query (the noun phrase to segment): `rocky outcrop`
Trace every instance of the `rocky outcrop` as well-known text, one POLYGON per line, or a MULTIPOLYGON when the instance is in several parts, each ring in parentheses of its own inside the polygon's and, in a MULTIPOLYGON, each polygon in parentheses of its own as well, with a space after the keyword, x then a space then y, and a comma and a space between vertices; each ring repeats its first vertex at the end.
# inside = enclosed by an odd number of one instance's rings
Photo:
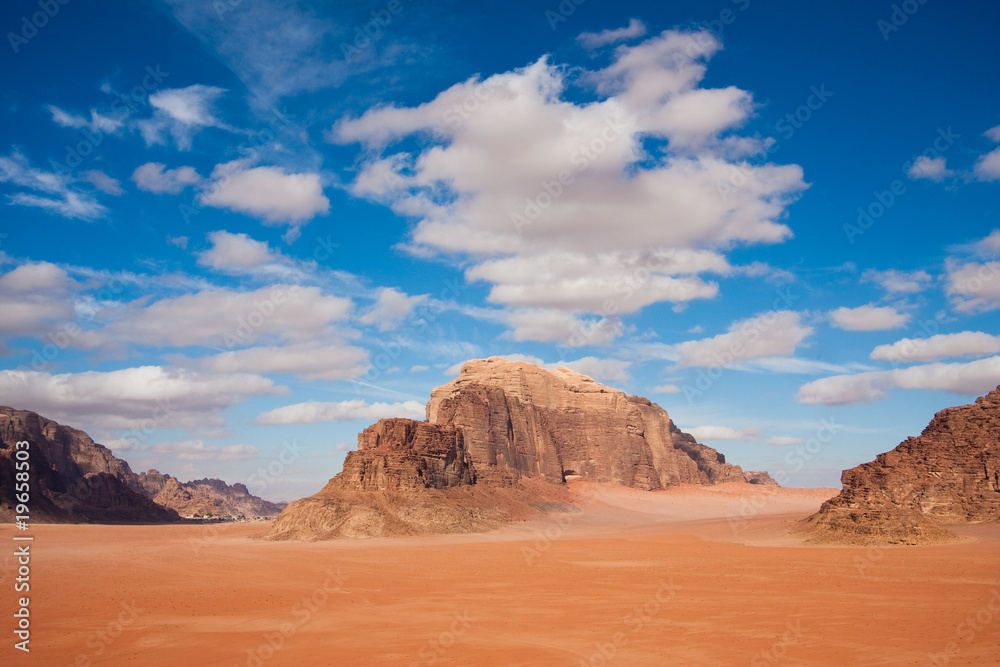
POLYGON ((116 457, 106 448, 96 443, 84 432, 57 423, 32 412, 0 406, 0 520, 10 521, 14 518, 15 496, 15 446, 18 441, 28 441, 30 456, 30 516, 32 522, 59 522, 148 523, 178 521, 180 516, 174 511, 160 506, 133 488, 136 477, 126 462, 116 457))
POLYGON ((393 491, 432 488, 438 489, 473 484, 476 480, 470 456, 464 446, 462 431, 452 424, 438 425, 406 419, 383 419, 363 431, 358 437, 358 450, 347 454, 342 473, 331 481, 338 488, 372 491, 386 490, 393 491))
POLYGON ((461 428, 476 471, 483 479, 497 478, 508 480, 526 476, 562 483, 568 477, 620 484, 648 490, 662 489, 682 483, 703 484, 745 481, 741 467, 726 463, 724 456, 712 448, 697 443, 693 437, 679 430, 662 408, 645 398, 628 395, 566 368, 546 370, 529 363, 494 357, 465 363, 458 378, 432 392, 427 408, 427 420, 436 424, 453 424, 461 428))
POLYGON ((778 483, 765 471, 744 471, 744 480, 748 483, 757 485, 778 486, 778 483))
POLYGON ((946 409, 937 414, 919 437, 908 438, 891 451, 878 455, 875 460, 843 472, 841 493, 823 504, 819 512, 808 519, 803 529, 816 541, 855 544, 909 544, 946 541, 956 536, 941 525, 1000 521, 1000 392, 999 388, 972 404, 946 409))
POLYGON ((458 379, 434 390, 427 406, 427 421, 385 418, 358 435, 358 450, 347 455, 343 470, 316 496, 291 503, 279 516, 268 536, 273 539, 323 539, 342 536, 370 536, 483 530, 568 505, 565 482, 579 480, 613 483, 646 490, 658 490, 683 483, 710 484, 729 482, 775 484, 767 473, 747 473, 676 427, 662 408, 641 397, 628 395, 568 369, 544 370, 530 363, 494 358, 466 362, 458 379))
POLYGON ((230 485, 220 479, 199 479, 184 483, 173 477, 153 469, 137 475, 136 487, 160 505, 175 510, 183 517, 212 518, 267 518, 276 516, 285 505, 270 502, 250 494, 246 486, 240 483, 230 485))

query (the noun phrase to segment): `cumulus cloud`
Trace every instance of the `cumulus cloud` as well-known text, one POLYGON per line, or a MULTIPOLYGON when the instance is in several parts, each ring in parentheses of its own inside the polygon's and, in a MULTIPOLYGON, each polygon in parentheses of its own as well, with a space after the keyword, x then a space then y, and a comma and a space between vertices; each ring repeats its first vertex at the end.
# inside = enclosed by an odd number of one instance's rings
POLYGON ((85 348, 117 348, 128 345, 159 347, 182 347, 197 345, 229 349, 248 346, 260 339, 305 342, 332 335, 332 325, 346 318, 352 306, 350 299, 323 294, 320 288, 283 284, 278 284, 252 291, 243 292, 221 289, 210 289, 148 303, 144 298, 121 306, 113 320, 99 330, 83 332, 74 342, 85 348))
POLYGON ((421 295, 411 296, 395 288, 379 288, 375 304, 360 316, 359 320, 362 324, 375 325, 382 331, 393 329, 409 316, 417 306, 428 301, 428 295, 421 295))
POLYGON ((997 388, 1000 371, 1000 355, 965 363, 937 363, 914 366, 902 369, 833 376, 811 382, 801 387, 796 398, 798 402, 808 404, 842 405, 877 401, 886 398, 891 389, 920 389, 941 390, 963 395, 975 395, 984 394, 997 388))
POLYGON ((974 356, 982 356, 1000 353, 1000 337, 982 332, 966 331, 952 334, 941 334, 915 339, 905 338, 889 345, 882 345, 875 347, 870 356, 874 359, 896 362, 929 361, 951 357, 974 356))
POLYGON ((142 366, 106 372, 92 371, 68 374, 54 374, 32 371, 0 371, 0 395, 17 397, 17 407, 30 410, 71 423, 110 429, 142 429, 143 438, 154 429, 220 426, 224 424, 221 411, 253 396, 287 394, 288 389, 275 385, 270 379, 248 374, 206 374, 183 369, 157 366, 142 366))
POLYGON ((28 189, 31 192, 18 192, 8 196, 8 204, 40 208, 50 213, 65 217, 86 220, 91 220, 104 216, 108 210, 96 200, 91 193, 82 191, 73 187, 74 179, 66 175, 34 168, 22 153, 15 151, 7 156, 0 156, 0 182, 4 182, 28 189))
POLYGON ((137 121, 137 125, 147 145, 165 144, 167 136, 171 137, 180 150, 190 150, 194 134, 206 127, 227 127, 214 116, 214 103, 226 90, 217 87, 195 84, 185 88, 159 90, 150 94, 148 100, 154 111, 152 118, 137 121))
POLYGON ((212 244, 211 248, 198 254, 198 263, 203 265, 222 270, 235 269, 243 270, 257 268, 275 262, 275 255, 271 250, 266 242, 257 241, 242 233, 234 234, 222 230, 209 233, 208 238, 212 244))
POLYGON ((920 270, 908 272, 893 269, 885 270, 867 269, 862 274, 863 281, 876 283, 889 294, 904 293, 915 293, 923 291, 932 281, 932 277, 925 271, 920 270))
POLYGON ((278 346, 261 346, 223 352, 197 361, 195 365, 199 368, 218 373, 289 373, 305 380, 337 380, 357 377, 367 371, 369 354, 367 350, 346 344, 323 344, 311 342, 278 346))
POLYGON ((962 313, 972 313, 992 311, 1000 308, 1000 261, 963 261, 949 257, 946 261, 946 292, 950 298, 954 309, 962 313))
POLYGON ((733 246, 783 242, 792 232, 782 221, 785 209, 805 187, 800 166, 749 163, 748 156, 763 154, 767 141, 733 137, 732 131, 749 118, 753 106, 750 94, 736 88, 700 88, 708 60, 721 46, 711 34, 669 31, 634 46, 619 46, 610 67, 580 77, 600 99, 584 103, 567 102, 565 70, 544 58, 524 68, 458 84, 416 108, 380 107, 340 120, 329 133, 332 140, 372 148, 351 188, 356 195, 383 202, 398 214, 417 220, 405 247, 422 256, 441 255, 469 259, 466 278, 491 283, 490 300, 509 308, 560 311, 564 319, 540 310, 548 325, 532 325, 524 314, 511 316, 514 340, 558 340, 567 328, 565 316, 597 315, 602 318, 661 301, 683 302, 716 296, 718 287, 697 274, 732 272, 722 253, 733 246), (412 135, 433 138, 432 144, 408 151, 395 143, 412 135), (654 149, 647 138, 662 139, 654 149))
MULTIPOLYGON (((992 151, 979 157, 975 162, 973 170, 974 174, 979 180, 986 181, 1000 180, 1000 148, 997 148, 992 151)), ((996 142, 1000 142, 1000 125, 984 132, 984 136, 996 142)))
POLYGON ((303 223, 318 215, 328 213, 330 200, 324 195, 319 173, 288 173, 281 167, 263 166, 246 169, 235 163, 227 163, 216 167, 213 173, 213 183, 198 199, 202 205, 226 209, 256 217, 267 223, 303 223))
POLYGON ((69 297, 77 286, 64 270, 48 262, 21 264, 0 276, 0 339, 20 335, 40 335, 47 331, 54 332, 58 324, 73 321, 74 309, 69 297))
POLYGON ((926 156, 920 156, 912 164, 908 172, 909 177, 915 179, 927 179, 939 182, 955 174, 952 170, 946 169, 946 157, 939 157, 931 159, 926 156))
POLYGON ((360 399, 337 402, 326 402, 310 401, 277 408, 260 414, 257 419, 258 423, 272 425, 314 423, 326 421, 352 421, 358 419, 373 421, 384 418, 399 417, 407 417, 422 420, 425 416, 425 405, 416 401, 407 401, 400 403, 369 403, 360 399))
POLYGON ((589 32, 581 33, 576 39, 585 49, 594 50, 607 45, 629 40, 644 36, 647 30, 645 24, 636 18, 632 18, 627 26, 616 29, 608 29, 597 32, 589 32))
POLYGON ((178 194, 188 186, 197 184, 202 180, 194 168, 189 166, 184 166, 173 169, 166 169, 166 164, 150 162, 142 165, 133 172, 132 179, 140 190, 161 194, 163 193, 178 194))
POLYGON ((586 345, 605 345, 617 338, 624 330, 624 326, 620 319, 612 317, 598 318, 583 317, 555 309, 516 309, 507 313, 504 317, 511 330, 505 336, 519 342, 529 340, 560 343, 568 347, 578 347, 586 345))
POLYGON ((708 338, 684 342, 674 346, 674 350, 678 355, 678 365, 682 367, 715 367, 726 366, 746 360, 776 357, 785 357, 793 355, 798 345, 813 332, 812 328, 802 324, 799 313, 791 311, 772 311, 750 318, 735 322, 730 326, 727 333, 708 338))
POLYGON ((855 308, 841 307, 829 313, 831 324, 837 328, 849 331, 871 331, 895 329, 905 326, 910 318, 909 314, 901 313, 892 307, 877 307, 869 304, 855 308))

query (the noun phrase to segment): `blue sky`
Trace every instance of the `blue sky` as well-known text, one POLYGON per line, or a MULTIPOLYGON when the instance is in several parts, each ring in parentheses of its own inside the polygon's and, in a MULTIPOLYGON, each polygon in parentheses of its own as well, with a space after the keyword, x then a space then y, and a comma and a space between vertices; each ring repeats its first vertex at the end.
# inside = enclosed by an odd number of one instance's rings
POLYGON ((431 389, 450 380, 465 359, 498 355, 569 367, 661 404, 678 425, 748 469, 768 469, 787 485, 837 486, 841 472, 919 432, 936 410, 970 401, 1000 384, 1000 94, 996 82, 1000 8, 986 3, 629 2, 325 3, 249 0, 137 2, 4 2, 0 144, 0 400, 84 429, 140 470, 154 467, 184 479, 215 475, 279 501, 310 495, 336 474, 358 431, 382 416, 420 416, 431 389))

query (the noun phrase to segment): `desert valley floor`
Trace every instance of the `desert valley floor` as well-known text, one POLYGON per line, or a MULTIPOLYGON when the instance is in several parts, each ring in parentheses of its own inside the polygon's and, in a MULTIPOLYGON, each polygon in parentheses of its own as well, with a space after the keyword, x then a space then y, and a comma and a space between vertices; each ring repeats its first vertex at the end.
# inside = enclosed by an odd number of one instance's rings
MULTIPOLYGON (((805 546, 789 530, 835 491, 728 484, 651 493, 610 486, 576 483, 572 489, 585 509, 484 534, 314 542, 272 542, 258 539, 268 524, 166 525, 153 526, 35 525, 32 567, 32 652, 24 662, 39 665, 584 665, 997 665, 1000 653, 1000 524, 957 527, 965 541, 949 545, 878 548, 805 546)), ((14 577, 10 558, 2 564, 5 582, 14 577)), ((0 537, 10 540, 13 526, 3 525, 0 537)))

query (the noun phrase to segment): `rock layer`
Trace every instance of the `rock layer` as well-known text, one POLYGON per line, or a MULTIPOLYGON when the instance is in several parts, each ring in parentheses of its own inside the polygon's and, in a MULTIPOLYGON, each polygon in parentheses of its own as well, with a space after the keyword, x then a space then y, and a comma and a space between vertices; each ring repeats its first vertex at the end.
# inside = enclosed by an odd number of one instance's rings
POLYGON ((644 397, 630 396, 566 368, 546 370, 529 363, 495 357, 464 363, 459 378, 432 391, 426 415, 430 423, 459 425, 478 475, 512 480, 525 475, 563 483, 568 476, 650 490, 661 489, 682 483, 705 484, 745 480, 741 467, 725 463, 725 457, 716 450, 697 443, 693 437, 679 430, 664 410, 644 397))
POLYGON ((466 362, 458 379, 434 390, 427 406, 427 421, 384 419, 359 434, 357 451, 347 455, 343 470, 316 496, 291 503, 279 516, 268 536, 273 539, 324 539, 342 536, 370 536, 484 530, 555 509, 568 509, 565 482, 579 480, 613 483, 651 491, 683 483, 708 484, 727 482, 776 484, 766 472, 744 472, 740 467, 726 463, 724 456, 678 429, 663 409, 642 397, 627 395, 568 369, 544 370, 530 363, 494 358, 466 362))
POLYGON ((55 422, 32 412, 0 406, 0 520, 13 520, 15 503, 15 444, 19 441, 29 441, 30 483, 30 516, 32 522, 163 522, 180 520, 177 512, 160 506, 132 487, 136 477, 126 462, 116 457, 106 448, 96 443, 84 432, 55 422))
POLYGON ((938 412, 919 437, 908 438, 891 451, 878 455, 875 460, 843 472, 841 493, 823 504, 819 512, 808 519, 805 529, 815 541, 860 544, 927 543, 954 539, 954 534, 939 525, 1000 521, 1000 392, 1000 388, 968 405, 950 408, 938 412))

